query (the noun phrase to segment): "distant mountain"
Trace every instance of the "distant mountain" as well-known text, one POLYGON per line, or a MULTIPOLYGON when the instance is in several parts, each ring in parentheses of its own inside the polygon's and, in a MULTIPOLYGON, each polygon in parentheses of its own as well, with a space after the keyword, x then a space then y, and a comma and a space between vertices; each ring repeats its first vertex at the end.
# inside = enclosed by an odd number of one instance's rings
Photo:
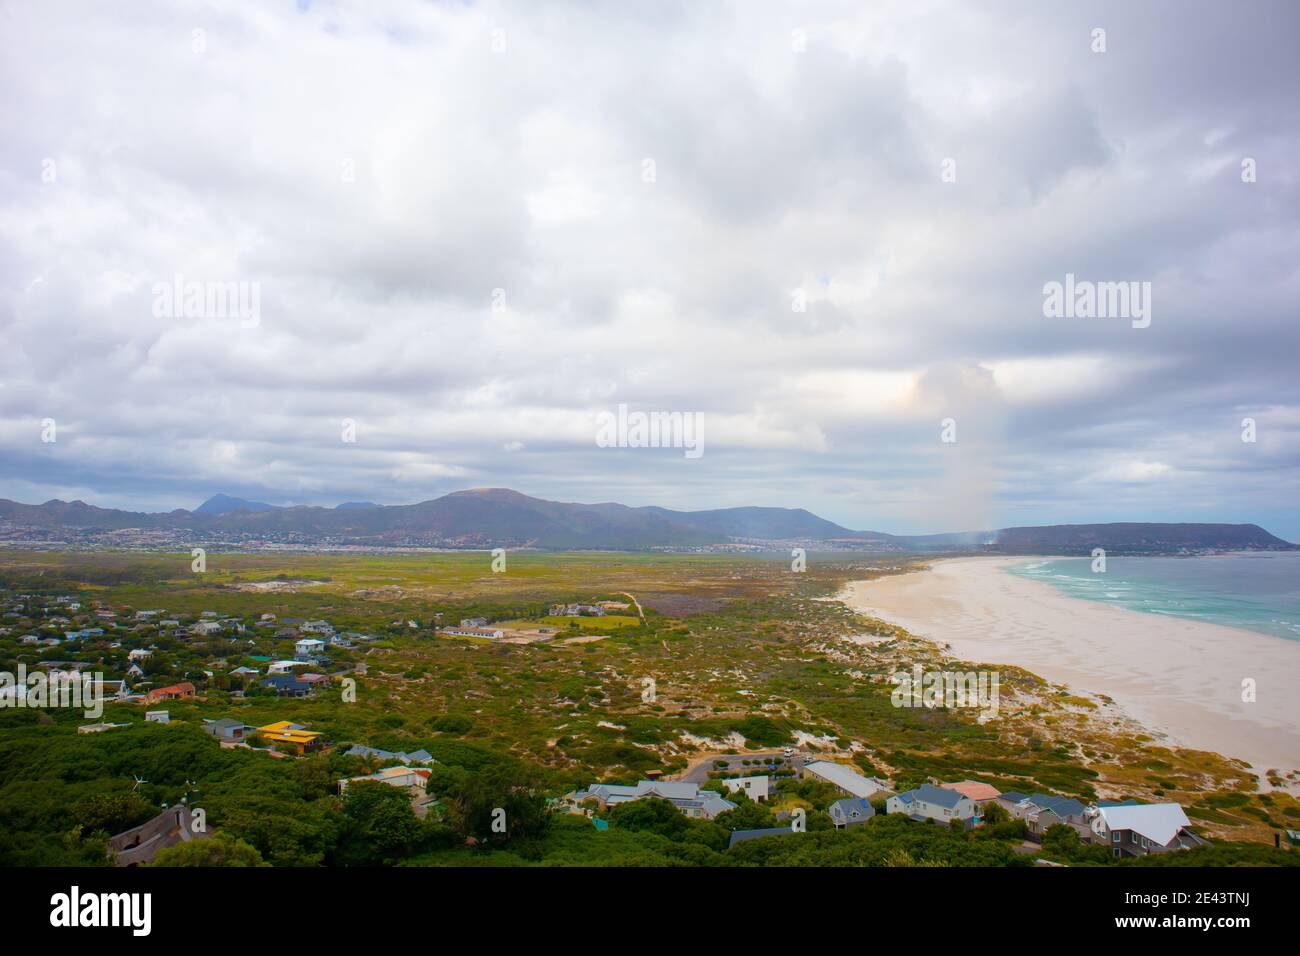
POLYGON ((678 512, 651 506, 640 510, 702 530, 726 537, 758 539, 810 539, 827 540, 856 537, 860 534, 818 517, 803 509, 789 509, 765 507, 740 507, 716 510, 691 512, 678 512))
POLYGON ((1114 553, 1179 553, 1234 550, 1288 550, 1295 547, 1254 525, 1133 523, 1047 526, 920 536, 900 536, 848 529, 801 509, 742 507, 691 512, 611 503, 589 504, 565 503, 535 498, 511 490, 486 488, 462 491, 410 505, 384 506, 352 501, 335 507, 280 507, 217 494, 193 511, 147 514, 97 508, 80 501, 27 505, 0 499, 0 539, 17 542, 47 538, 127 545, 211 540, 234 545, 373 546, 466 548, 523 547, 558 550, 596 550, 703 549, 749 545, 915 553, 1087 554, 1097 546, 1114 553))
POLYGON ((251 501, 222 494, 216 494, 204 502, 195 509, 194 514, 216 515, 225 514, 240 510, 254 512, 274 510, 277 506, 264 503, 251 501))
POLYGON ((996 532, 995 545, 999 551, 1007 553, 1082 553, 1098 547, 1130 554, 1215 550, 1279 550, 1295 547, 1253 524, 1167 523, 1112 523, 1009 528, 996 532))

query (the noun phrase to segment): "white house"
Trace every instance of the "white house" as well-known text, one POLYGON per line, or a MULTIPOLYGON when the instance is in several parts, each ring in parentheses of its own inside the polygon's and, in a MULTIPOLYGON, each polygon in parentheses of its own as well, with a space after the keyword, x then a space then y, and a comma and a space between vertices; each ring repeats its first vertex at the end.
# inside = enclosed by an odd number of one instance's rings
POLYGON ((146 711, 145 716, 146 722, 151 722, 163 724, 168 724, 170 720, 169 711, 163 710, 146 711))
POLYGON ((146 659, 152 655, 152 651, 148 649, 138 648, 130 651, 127 658, 131 661, 138 661, 146 659))
POLYGON ((458 626, 451 626, 441 629, 440 633, 453 636, 478 637, 499 640, 505 637, 505 630, 498 628, 485 628, 458 626))
POLYGON ((802 775, 830 783, 852 796, 869 800, 878 795, 888 792, 888 787, 882 782, 874 778, 869 778, 857 773, 845 765, 828 761, 812 761, 802 767, 802 775))
POLYGON ((957 791, 926 784, 916 789, 888 797, 886 804, 886 813, 903 813, 915 820, 929 819, 944 823, 959 819, 968 829, 977 822, 978 811, 974 801, 957 791))
POLYGON ((308 666, 310 662, 290 660, 283 660, 269 663, 267 671, 268 675, 293 673, 293 668, 308 666))
POLYGON ((769 799, 770 779, 767 775, 728 779, 723 781, 729 792, 734 793, 743 790, 750 799, 756 802, 765 802, 769 799))
POLYGON ((1091 825, 1095 842, 1109 845, 1115 857, 1138 856, 1206 845, 1207 841, 1188 830, 1190 822, 1180 805, 1172 803, 1162 804, 1100 806, 1092 818, 1091 825))
POLYGON ((304 638, 295 642, 295 655, 300 658, 306 658, 322 652, 326 645, 325 641, 314 638, 304 638))
POLYGON ((345 793, 349 784, 362 781, 376 781, 386 783, 393 786, 406 788, 417 793, 423 793, 430 774, 430 770, 403 766, 386 768, 372 774, 338 780, 339 794, 345 793))

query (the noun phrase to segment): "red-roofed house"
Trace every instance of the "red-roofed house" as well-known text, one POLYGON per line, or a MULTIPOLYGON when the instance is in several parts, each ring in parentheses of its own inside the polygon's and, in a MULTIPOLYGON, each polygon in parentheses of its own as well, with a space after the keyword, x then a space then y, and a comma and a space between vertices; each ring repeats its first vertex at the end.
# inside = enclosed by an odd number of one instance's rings
POLYGON ((997 798, 1002 792, 997 788, 988 784, 967 780, 951 783, 943 783, 939 785, 943 788, 953 790, 967 797, 978 804, 997 798))
POLYGON ((146 703, 150 704, 167 700, 180 700, 191 699, 196 696, 196 690, 193 684, 188 681, 149 691, 146 696, 146 703))

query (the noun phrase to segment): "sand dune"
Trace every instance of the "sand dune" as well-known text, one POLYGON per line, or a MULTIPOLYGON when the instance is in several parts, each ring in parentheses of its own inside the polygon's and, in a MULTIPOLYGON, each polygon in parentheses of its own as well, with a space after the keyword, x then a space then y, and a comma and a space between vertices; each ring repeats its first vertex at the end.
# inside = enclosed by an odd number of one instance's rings
POLYGON ((1014 664, 1077 690, 1108 695, 1146 727, 1169 736, 1169 742, 1245 760, 1259 772, 1271 768, 1290 770, 1300 768, 1300 697, 1294 690, 1300 671, 1300 642, 1217 625, 1127 610, 1066 596, 1048 585, 1007 573, 1004 568, 1024 559, 978 558, 936 560, 929 570, 851 584, 843 597, 853 608, 899 625, 920 636, 951 644, 954 655, 976 662, 1014 664), (1243 679, 1254 678, 1258 695, 1254 703, 1242 702, 1243 679))

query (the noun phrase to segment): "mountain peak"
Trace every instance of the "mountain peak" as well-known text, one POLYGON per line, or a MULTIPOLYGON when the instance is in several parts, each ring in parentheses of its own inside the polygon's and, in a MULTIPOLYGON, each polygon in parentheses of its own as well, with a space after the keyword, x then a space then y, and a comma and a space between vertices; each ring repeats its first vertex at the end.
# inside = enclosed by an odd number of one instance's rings
POLYGON ((223 493, 218 493, 205 501, 195 509, 194 514, 220 515, 242 510, 255 512, 262 511, 276 510, 277 506, 261 502, 251 501, 227 495, 223 493))

